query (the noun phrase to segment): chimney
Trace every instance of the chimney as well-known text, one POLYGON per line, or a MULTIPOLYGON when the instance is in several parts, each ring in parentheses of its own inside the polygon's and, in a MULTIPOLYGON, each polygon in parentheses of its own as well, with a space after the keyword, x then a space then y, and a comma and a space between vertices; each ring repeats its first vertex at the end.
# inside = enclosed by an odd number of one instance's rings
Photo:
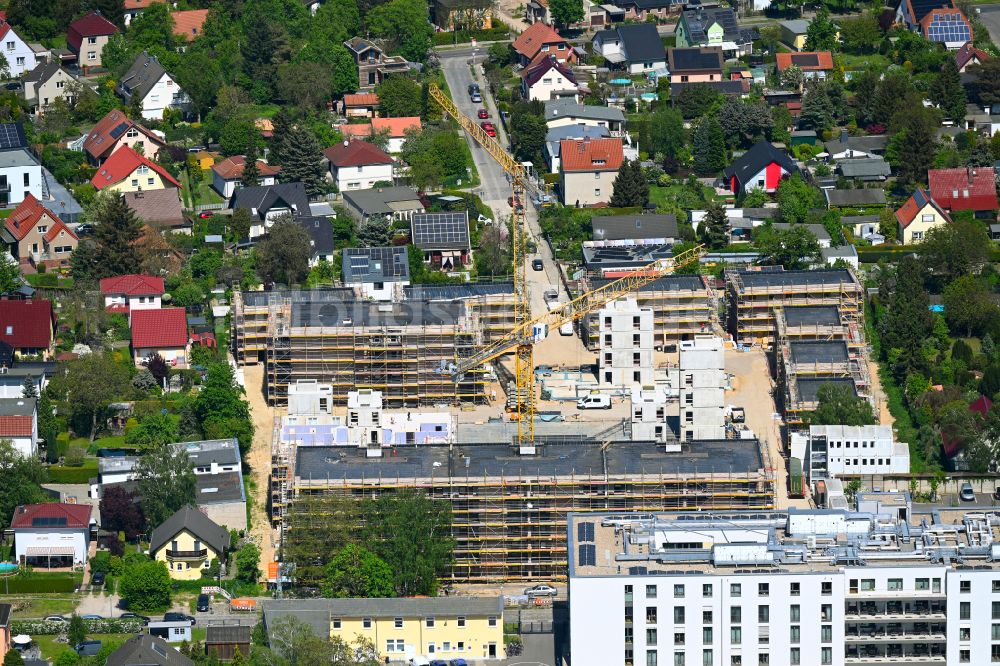
POLYGON ((848 130, 846 128, 842 129, 841 133, 840 142, 846 144, 849 140, 849 134, 848 130))
POLYGON ((967 167, 967 174, 969 186, 973 184, 974 178, 976 175, 976 171, 971 167, 967 167))

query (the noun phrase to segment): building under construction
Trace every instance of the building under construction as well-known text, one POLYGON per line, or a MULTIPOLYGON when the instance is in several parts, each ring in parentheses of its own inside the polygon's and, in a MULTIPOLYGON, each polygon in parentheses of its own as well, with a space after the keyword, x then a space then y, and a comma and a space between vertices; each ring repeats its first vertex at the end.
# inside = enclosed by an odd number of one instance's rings
POLYGON ((265 393, 269 404, 285 404, 289 386, 301 380, 313 380, 331 385, 333 404, 346 404, 348 392, 357 389, 380 390, 387 407, 404 407, 485 399, 488 374, 484 371, 468 372, 456 382, 448 370, 458 361, 513 327, 513 291, 510 283, 431 287, 419 286, 402 288, 403 298, 393 303, 360 299, 352 289, 263 292, 245 292, 234 297, 233 338, 234 354, 240 363, 265 362, 265 393))
POLYGON ((770 347, 774 342, 776 332, 775 309, 798 306, 834 306, 838 308, 841 321, 860 323, 863 316, 863 288, 855 274, 849 269, 836 269, 785 271, 778 268, 767 267, 762 270, 732 270, 726 272, 727 328, 738 344, 759 344, 770 347))
POLYGON ((379 457, 370 457, 363 448, 339 446, 297 446, 283 504, 292 505, 282 531, 287 539, 295 529, 309 529, 309 520, 316 520, 316 510, 295 511, 296 502, 307 508, 320 497, 340 497, 361 501, 406 489, 423 489, 430 497, 449 501, 452 512, 452 535, 455 540, 454 563, 447 578, 454 582, 495 583, 506 581, 562 580, 566 579, 566 513, 587 511, 660 512, 664 511, 769 509, 774 507, 774 480, 756 439, 686 442, 680 452, 666 453, 664 445, 651 442, 618 442, 602 445, 593 441, 571 441, 539 445, 535 455, 520 455, 508 445, 489 444, 405 446, 387 450, 379 457))
MULTIPOLYGON (((708 284, 706 277, 697 275, 671 275, 653 281, 629 295, 634 297, 639 308, 650 308, 653 312, 653 330, 654 346, 660 347, 691 339, 697 334, 709 331, 716 318, 717 305, 714 291, 708 284)), ((599 314, 595 312, 582 319, 581 333, 584 344, 592 351, 600 349, 600 326, 597 320, 599 314)), ((613 281, 609 279, 588 278, 580 285, 586 290, 594 290, 613 281)))
POLYGON ((787 425, 794 426, 803 424, 803 415, 818 407, 820 389, 825 385, 831 384, 845 387, 855 395, 871 401, 872 397, 869 374, 863 350, 843 339, 835 340, 782 340, 776 345, 777 365, 781 405, 787 425))

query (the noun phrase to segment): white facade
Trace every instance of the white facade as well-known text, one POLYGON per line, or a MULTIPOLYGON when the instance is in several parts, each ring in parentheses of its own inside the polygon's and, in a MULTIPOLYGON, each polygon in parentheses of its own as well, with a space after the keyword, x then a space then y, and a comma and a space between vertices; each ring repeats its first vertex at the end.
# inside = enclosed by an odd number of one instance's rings
POLYGON ((26 42, 10 28, 3 37, 0 48, 8 63, 11 78, 17 78, 34 69, 38 63, 37 55, 26 42))
POLYGON ((627 297, 613 301, 599 311, 598 319, 600 328, 600 350, 598 358, 598 379, 600 387, 629 389, 634 386, 653 386, 654 380, 653 310, 647 307, 639 308, 635 298, 627 297))
POLYGON ((674 438, 667 424, 666 409, 666 394, 649 387, 638 388, 634 386, 631 391, 631 436, 634 441, 654 441, 662 443, 668 443, 666 451, 679 451, 680 447, 674 438))
MULTIPOLYGON (((237 188, 242 186, 241 182, 241 178, 226 179, 213 170, 213 188, 227 200, 232 197, 237 188)), ((270 186, 277 183, 276 177, 272 175, 258 177, 257 183, 261 186, 270 186)))
POLYGON ((529 86, 526 78, 522 83, 522 90, 530 101, 548 101, 554 99, 571 99, 578 102, 578 86, 553 66, 539 79, 533 85, 529 86))
POLYGON ((161 298, 162 294, 154 294, 137 296, 120 293, 114 294, 104 294, 104 300, 105 308, 115 306, 122 307, 127 306, 130 311, 140 310, 161 309, 162 305, 161 298))
POLYGON ((187 95, 168 74, 164 73, 157 82, 149 91, 142 100, 142 117, 149 120, 162 120, 164 111, 168 108, 175 108, 186 109, 191 102, 187 95))
POLYGON ((332 177, 339 191, 367 189, 372 188, 379 182, 393 182, 393 174, 394 164, 381 164, 341 167, 337 167, 332 164, 330 166, 332 177))
POLYGON ((44 201, 43 188, 43 174, 41 165, 26 149, 17 149, 0 152, 0 204, 6 196, 6 205, 1 207, 14 207, 22 202, 27 194, 31 194, 40 201, 44 201))
POLYGON ((810 481, 845 475, 906 474, 910 471, 909 447, 906 443, 896 442, 891 426, 868 425, 864 426, 822 425, 809 427, 808 431, 794 432, 791 436, 791 454, 803 462, 803 471, 810 481))
POLYGON ((717 336, 696 334, 694 340, 680 342, 678 390, 679 394, 681 440, 708 440, 725 438, 725 402, 724 389, 726 381, 723 340, 717 336))
POLYGON ((37 457, 38 451, 38 432, 37 411, 32 416, 32 432, 30 436, 14 436, 10 435, 3 437, 10 441, 15 449, 25 458, 33 459, 37 457))
POLYGON ((74 529, 65 528, 55 529, 46 527, 18 528, 14 529, 14 559, 19 562, 28 557, 45 559, 44 553, 50 553, 54 557, 58 555, 65 556, 72 554, 73 562, 77 564, 85 564, 88 560, 88 553, 90 538, 90 530, 88 526, 74 529))
POLYGON ((316 415, 323 414, 328 415, 332 414, 332 385, 318 382, 314 380, 298 380, 295 384, 288 385, 288 415, 316 415))

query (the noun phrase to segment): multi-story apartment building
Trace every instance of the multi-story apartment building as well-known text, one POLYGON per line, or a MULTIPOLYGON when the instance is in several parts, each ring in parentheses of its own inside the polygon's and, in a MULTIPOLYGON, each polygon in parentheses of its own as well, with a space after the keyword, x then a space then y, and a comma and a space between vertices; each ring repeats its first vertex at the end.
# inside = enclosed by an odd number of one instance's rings
POLYGON ((651 386, 654 382, 653 314, 651 308, 640 308, 633 297, 624 297, 609 303, 599 310, 598 317, 600 329, 600 350, 598 356, 598 380, 602 387, 614 387, 651 386))
POLYGON ((681 342, 680 349, 677 387, 679 398, 681 440, 725 439, 725 389, 726 379, 723 340, 713 335, 695 335, 694 340, 681 342))
POLYGON ((570 514, 568 522, 571 654, 586 655, 585 663, 669 666, 844 666, 853 664, 946 665, 1000 663, 1000 530, 1000 517, 995 512, 936 509, 914 516, 911 505, 896 493, 868 494, 864 513, 841 510, 790 510, 783 512, 674 514, 570 514))
POLYGON ((905 474, 910 472, 909 446, 903 442, 895 442, 892 426, 868 425, 862 426, 828 425, 815 425, 806 430, 792 433, 790 437, 791 456, 801 460, 803 471, 810 481, 845 475, 905 474))

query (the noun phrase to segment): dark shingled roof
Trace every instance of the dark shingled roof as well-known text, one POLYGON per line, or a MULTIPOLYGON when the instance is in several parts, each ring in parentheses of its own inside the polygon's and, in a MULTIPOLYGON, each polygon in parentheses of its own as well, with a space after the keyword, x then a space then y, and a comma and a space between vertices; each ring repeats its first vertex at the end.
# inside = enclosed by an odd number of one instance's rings
POLYGON ((672 48, 668 50, 669 70, 672 75, 684 71, 721 70, 724 62, 721 47, 689 47, 687 48, 672 48))
POLYGON ((678 230, 676 216, 671 214, 653 214, 645 215, 594 216, 591 220, 594 240, 616 240, 662 238, 678 238, 678 230))
POLYGON ((135 636, 126 641, 119 649, 109 655, 106 662, 106 666, 194 666, 194 662, 160 638, 143 633, 135 636))
POLYGON ((653 62, 666 60, 665 48, 655 26, 650 23, 620 25, 613 28, 617 32, 622 43, 623 50, 629 62, 653 62))
POLYGON ((273 208, 292 208, 299 214, 306 214, 310 211, 308 197, 302 182, 290 182, 272 185, 245 187, 237 189, 230 200, 229 207, 233 209, 244 208, 252 211, 256 209, 257 218, 264 220, 266 212, 273 208))
POLYGON ((219 554, 229 545, 230 539, 228 531, 215 523, 196 508, 189 506, 185 506, 179 510, 157 527, 153 531, 150 541, 150 553, 154 553, 168 543, 172 538, 185 529, 201 539, 206 544, 219 554))
POLYGON ((797 172, 798 168, 786 152, 778 149, 769 142, 761 140, 744 154, 736 158, 725 168, 723 173, 727 180, 735 176, 740 184, 745 184, 753 177, 772 163, 776 163, 789 173, 797 172))
POLYGON ((215 626, 209 625, 207 629, 206 644, 214 644, 249 643, 251 639, 251 626, 215 626))
POLYGON ((144 99, 166 72, 155 56, 143 52, 137 58, 118 84, 118 92, 128 101, 132 95, 138 92, 140 99, 144 99))
POLYGON ((829 364, 834 363, 848 363, 849 357, 846 342, 842 340, 823 340, 821 341, 793 341, 789 343, 791 357, 794 363, 810 364, 817 363, 829 364))

